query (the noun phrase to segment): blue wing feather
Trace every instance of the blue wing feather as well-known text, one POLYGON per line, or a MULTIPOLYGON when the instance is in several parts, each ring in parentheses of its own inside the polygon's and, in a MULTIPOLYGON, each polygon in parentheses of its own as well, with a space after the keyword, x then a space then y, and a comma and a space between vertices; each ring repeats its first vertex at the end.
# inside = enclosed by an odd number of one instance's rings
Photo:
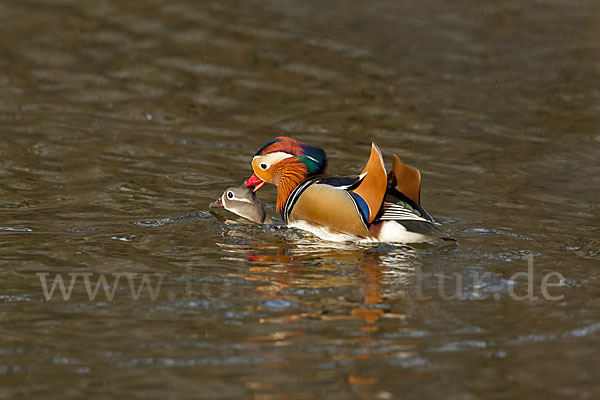
POLYGON ((358 194, 353 192, 349 192, 353 198, 363 218, 363 221, 369 221, 370 214, 369 207, 366 201, 358 194))

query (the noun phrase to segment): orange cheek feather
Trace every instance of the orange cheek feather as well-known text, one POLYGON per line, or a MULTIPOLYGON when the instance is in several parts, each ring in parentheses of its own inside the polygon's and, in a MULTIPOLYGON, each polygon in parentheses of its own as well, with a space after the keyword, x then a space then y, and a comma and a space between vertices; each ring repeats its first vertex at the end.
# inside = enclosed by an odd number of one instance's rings
POLYGON ((264 182, 271 183, 273 183, 273 177, 271 172, 270 169, 266 170, 262 170, 259 166, 260 162, 258 159, 253 159, 252 164, 253 170, 256 176, 264 182))

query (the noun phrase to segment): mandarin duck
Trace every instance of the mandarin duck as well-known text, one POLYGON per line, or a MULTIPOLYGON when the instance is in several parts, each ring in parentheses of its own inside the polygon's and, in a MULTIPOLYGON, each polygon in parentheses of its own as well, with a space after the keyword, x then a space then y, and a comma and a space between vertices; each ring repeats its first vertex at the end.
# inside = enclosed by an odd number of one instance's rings
POLYGON ((223 208, 235 214, 245 218, 253 222, 260 224, 272 224, 272 220, 268 215, 263 205, 258 199, 253 191, 244 185, 240 187, 231 187, 225 190, 225 191, 219 199, 209 205, 212 208, 223 208))
POLYGON ((261 147, 252 159, 253 175, 244 183, 248 187, 254 186, 254 193, 266 183, 277 185, 277 209, 287 226, 309 231, 321 239, 337 241, 370 241, 411 243, 427 241, 444 236, 434 220, 420 205, 420 171, 406 165, 395 155, 390 173, 387 175, 380 149, 373 142, 369 159, 360 175, 346 177, 326 176, 327 160, 325 152, 321 149, 288 137, 277 137, 261 147))

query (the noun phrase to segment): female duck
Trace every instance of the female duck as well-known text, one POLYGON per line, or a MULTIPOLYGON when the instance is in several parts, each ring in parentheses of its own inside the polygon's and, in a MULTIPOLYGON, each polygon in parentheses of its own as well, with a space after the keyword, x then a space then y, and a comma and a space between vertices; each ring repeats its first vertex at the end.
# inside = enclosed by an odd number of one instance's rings
POLYGON ((267 213, 262 203, 259 201, 254 192, 244 185, 240 187, 231 187, 225 190, 225 191, 219 199, 209 205, 212 208, 223 208, 238 215, 258 224, 272 224, 272 220, 267 213))
POLYGON ((254 192, 268 182, 277 186, 277 209, 288 226, 306 230, 323 239, 337 241, 358 240, 412 243, 426 241, 443 236, 432 218, 420 205, 420 172, 404 164, 395 155, 390 173, 386 174, 381 153, 376 145, 372 144, 370 157, 363 171, 358 176, 342 177, 324 176, 328 164, 324 150, 288 137, 277 137, 260 148, 253 158, 252 165, 254 173, 246 183, 247 187, 255 185, 254 192))

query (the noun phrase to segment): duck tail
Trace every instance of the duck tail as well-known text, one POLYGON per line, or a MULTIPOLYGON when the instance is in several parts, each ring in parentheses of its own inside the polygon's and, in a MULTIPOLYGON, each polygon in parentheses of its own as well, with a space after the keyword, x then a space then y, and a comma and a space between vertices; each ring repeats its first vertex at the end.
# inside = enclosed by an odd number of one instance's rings
POLYGON ((392 167, 388 175, 388 185, 400 192, 413 201, 418 204, 420 204, 420 192, 421 174, 418 170, 403 163, 396 154, 393 158, 392 167))

